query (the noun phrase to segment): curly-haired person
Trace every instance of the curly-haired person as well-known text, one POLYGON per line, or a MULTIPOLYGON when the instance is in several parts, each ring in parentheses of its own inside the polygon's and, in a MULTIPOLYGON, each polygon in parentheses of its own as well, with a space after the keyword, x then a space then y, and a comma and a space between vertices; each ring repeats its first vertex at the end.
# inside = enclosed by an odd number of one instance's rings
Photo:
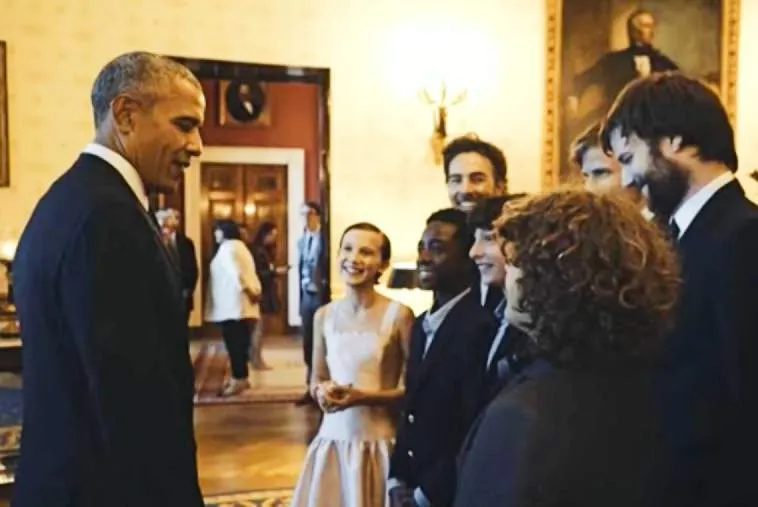
POLYGON ((496 225, 505 240, 507 317, 510 324, 519 327, 530 337, 519 354, 514 354, 509 365, 514 379, 492 402, 469 435, 462 454, 456 506, 499 507, 534 506, 643 507, 654 489, 660 440, 652 387, 659 348, 669 327, 679 288, 678 266, 673 250, 654 224, 644 219, 633 202, 616 196, 594 194, 584 190, 565 189, 508 204, 496 225))

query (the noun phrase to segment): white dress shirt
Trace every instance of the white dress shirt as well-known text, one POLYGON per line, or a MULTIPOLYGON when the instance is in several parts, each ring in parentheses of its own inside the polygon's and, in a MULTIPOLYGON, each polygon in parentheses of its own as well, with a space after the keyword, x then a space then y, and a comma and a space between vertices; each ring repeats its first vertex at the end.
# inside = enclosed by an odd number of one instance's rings
POLYGON ((718 190, 729 183, 734 180, 734 176, 731 172, 727 172, 714 179, 684 202, 680 206, 673 216, 671 220, 676 223, 679 231, 678 239, 682 238, 688 228, 694 220, 699 212, 718 190))
POLYGON ((424 316, 422 324, 423 329, 426 335, 426 340, 424 352, 424 358, 432 343, 437 331, 444 321, 448 314, 452 309, 465 295, 471 291, 470 287, 451 299, 432 313, 427 312, 424 316))
POLYGON ((132 164, 121 155, 114 151, 102 145, 95 143, 90 143, 83 148, 83 153, 87 153, 102 159, 118 171, 131 189, 138 200, 143 206, 146 211, 149 207, 148 197, 145 189, 144 184, 139 174, 132 164))
POLYGON ((487 359, 486 366, 489 369, 496 352, 506 333, 508 326, 508 322, 504 314, 506 303, 504 299, 498 306, 495 311, 496 318, 499 318, 499 326, 490 348, 487 359))

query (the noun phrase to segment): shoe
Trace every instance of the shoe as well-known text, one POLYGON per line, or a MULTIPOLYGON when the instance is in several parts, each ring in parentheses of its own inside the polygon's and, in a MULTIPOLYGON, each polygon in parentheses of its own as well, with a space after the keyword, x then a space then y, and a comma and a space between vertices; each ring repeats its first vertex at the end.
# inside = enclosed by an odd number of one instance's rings
POLYGON ((219 394, 220 397, 228 397, 237 395, 243 392, 250 387, 250 382, 246 379, 229 379, 224 385, 219 394))

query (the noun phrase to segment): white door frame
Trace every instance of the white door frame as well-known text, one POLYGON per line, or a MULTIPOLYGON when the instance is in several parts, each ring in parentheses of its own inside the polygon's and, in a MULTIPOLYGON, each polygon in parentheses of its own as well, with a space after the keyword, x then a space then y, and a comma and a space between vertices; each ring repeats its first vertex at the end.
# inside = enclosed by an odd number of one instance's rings
MULTIPOLYGON (((291 267, 287 276, 288 313, 287 320, 290 326, 297 327, 301 325, 299 309, 299 283, 297 242, 304 228, 304 222, 300 210, 305 201, 305 150, 300 148, 280 148, 239 146, 231 147, 207 146, 199 159, 195 159, 185 173, 184 214, 186 234, 194 243, 198 252, 198 262, 202 262, 200 251, 201 245, 201 207, 208 204, 201 202, 201 163, 215 163, 281 165, 286 166, 287 174, 287 227, 288 263, 291 267)), ((190 326, 198 326, 202 324, 202 307, 203 281, 201 276, 194 294, 194 309, 190 317, 190 326)))

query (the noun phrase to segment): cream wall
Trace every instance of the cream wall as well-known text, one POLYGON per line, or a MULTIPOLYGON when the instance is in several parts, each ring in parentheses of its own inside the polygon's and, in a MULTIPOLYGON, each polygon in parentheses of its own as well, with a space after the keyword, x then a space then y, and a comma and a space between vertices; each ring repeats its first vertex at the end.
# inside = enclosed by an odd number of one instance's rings
MULTIPOLYGON (((133 0, 117 3, 80 0, 0 0, 0 37, 8 42, 12 187, 0 190, 0 237, 19 234, 37 198, 68 165, 92 133, 87 93, 99 66, 118 53, 136 49, 201 58, 326 67, 332 68, 332 186, 333 242, 344 225, 357 220, 374 221, 391 236, 397 259, 413 258, 418 235, 427 213, 446 204, 441 169, 430 163, 426 143, 431 130, 431 113, 416 99, 416 86, 436 68, 460 69, 456 76, 471 89, 467 101, 450 112, 450 135, 474 131, 504 148, 509 158, 511 189, 518 191, 539 190, 544 79, 545 6, 543 1, 507 0, 382 0, 241 0, 210 3, 206 0, 133 0)), ((756 80, 745 64, 740 68, 739 109, 739 146, 744 169, 757 166, 758 145, 752 138, 758 130, 758 97, 743 84, 756 80)), ((758 17, 758 0, 743 0, 741 62, 755 62, 758 55, 758 34, 747 29, 758 17)))
POLYGON ((437 51, 446 51, 453 42, 460 47, 472 46, 484 68, 471 78, 471 97, 451 113, 450 134, 474 130, 506 148, 513 171, 510 179, 516 189, 535 190, 539 187, 540 135, 542 96, 543 9, 540 3, 517 0, 479 0, 476 10, 460 0, 408 1, 392 0, 242 0, 210 3, 206 0, 132 0, 120 3, 64 0, 0 0, 0 35, 9 45, 11 163, 13 187, 0 190, 0 222, 17 234, 23 226, 37 198, 68 165, 92 134, 88 100, 90 84, 101 65, 116 54, 135 49, 203 58, 328 67, 332 69, 332 205, 334 234, 354 220, 373 220, 390 234, 399 257, 412 256, 425 215, 446 203, 441 169, 432 165, 426 151, 432 113, 416 99, 415 78, 402 78, 441 56, 428 47, 441 32, 471 40, 450 40, 437 51), (512 23, 516 7, 520 8, 519 23, 512 23), (440 15, 434 23, 429 18, 430 12, 440 15), (415 31, 422 35, 413 41, 415 31))

